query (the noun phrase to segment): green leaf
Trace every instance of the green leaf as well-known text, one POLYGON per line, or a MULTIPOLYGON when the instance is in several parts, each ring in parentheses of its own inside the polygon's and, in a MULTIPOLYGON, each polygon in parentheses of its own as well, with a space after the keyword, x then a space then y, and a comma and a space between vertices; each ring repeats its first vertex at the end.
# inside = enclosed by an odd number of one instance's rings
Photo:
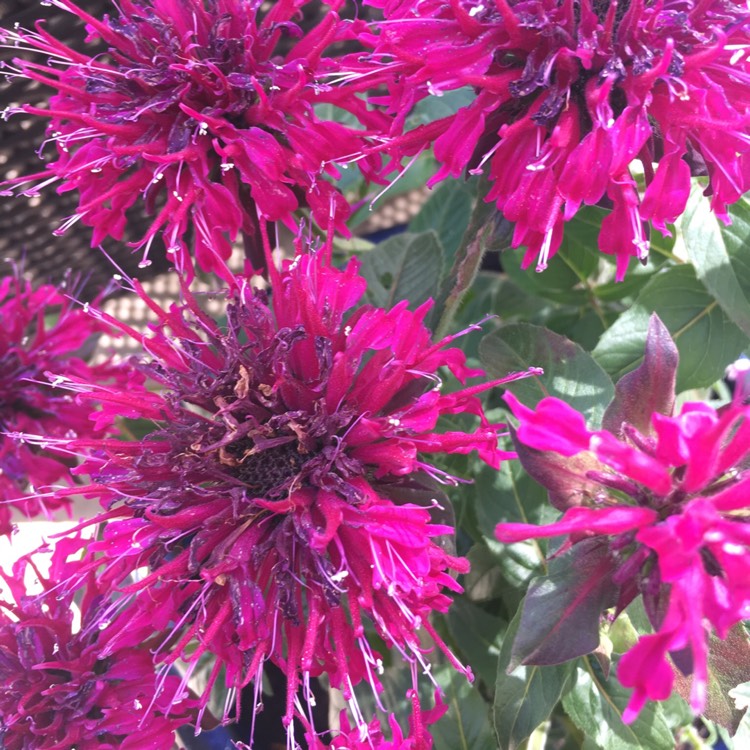
MULTIPOLYGON (((495 300, 501 284, 501 277, 496 273, 480 272, 476 277, 456 310, 453 322, 454 327, 459 330, 468 328, 474 325, 496 309, 495 300)), ((486 322, 480 329, 469 330, 461 339, 461 347, 468 358, 472 358, 478 361, 478 350, 482 339, 489 330, 493 330, 496 325, 495 319, 486 322)))
POLYGON ((463 585, 467 596, 474 602, 492 601, 500 597, 509 588, 497 564, 497 558, 486 544, 480 542, 473 545, 466 556, 471 565, 470 572, 464 576, 463 585))
POLYGON ((629 270, 624 280, 620 282, 612 281, 595 285, 593 291, 596 297, 604 303, 611 303, 636 297, 642 289, 654 275, 658 269, 650 260, 646 266, 638 265, 629 270))
POLYGON ((454 600, 447 617, 449 627, 455 641, 474 672, 489 686, 493 685, 496 675, 504 625, 502 618, 489 614, 485 610, 462 597, 454 600))
POLYGON ((585 208, 566 224, 565 234, 558 252, 549 260, 547 269, 542 272, 535 272, 533 267, 521 268, 524 256, 521 250, 509 250, 502 254, 502 265, 509 278, 528 293, 562 304, 581 306, 589 304, 594 291, 589 285, 588 279, 599 267, 602 256, 596 249, 601 221, 604 214, 600 209, 585 208))
POLYGON ((556 324, 562 316, 553 314, 546 324, 551 330, 566 336, 574 342, 579 344, 587 351, 592 350, 606 329, 617 316, 609 311, 597 311, 590 309, 583 308, 578 310, 576 316, 571 320, 570 324, 564 327, 556 324))
MULTIPOLYGON (((746 336, 750 337, 750 304, 741 286, 730 259, 725 234, 715 213, 711 210, 709 202, 702 194, 702 189, 694 189, 681 222, 683 240, 689 256, 695 267, 697 276, 730 319, 746 336)), ((747 205, 736 211, 739 215, 734 218, 733 229, 735 237, 742 240, 746 248, 750 235, 749 216, 747 216, 747 205)))
POLYGON ((629 701, 631 690, 622 686, 615 677, 616 669, 606 680, 595 658, 585 657, 579 661, 575 684, 563 699, 563 705, 572 721, 603 750, 674 750, 675 740, 659 704, 648 701, 635 721, 627 726, 622 720, 622 715, 629 701))
POLYGON ((579 280, 583 281, 597 271, 602 255, 597 249, 601 223, 606 213, 601 209, 590 207, 583 207, 566 225, 561 245, 555 257, 559 257, 575 276, 579 280))
POLYGON ((480 529, 485 537, 493 539, 495 526, 499 523, 521 523, 540 524, 549 520, 549 510, 546 489, 531 478, 518 461, 505 461, 498 470, 482 464, 474 474, 474 479, 476 490, 476 511, 480 529))
POLYGON ((436 190, 409 225, 409 231, 417 233, 432 230, 436 231, 448 258, 452 258, 456 253, 469 223, 473 204, 476 197, 476 187, 474 183, 469 183, 459 180, 450 180, 442 185, 436 190))
POLYGON ((575 662, 549 667, 521 666, 511 672, 507 672, 511 656, 511 646, 518 629, 520 618, 517 613, 507 632, 498 662, 498 667, 493 708, 493 719, 499 746, 502 750, 516 750, 534 731, 542 722, 546 721, 570 684, 575 662))
POLYGON ((367 297, 372 304, 381 307, 389 308, 401 300, 408 300, 412 309, 435 296, 442 276, 443 262, 443 251, 436 233, 431 231, 419 234, 405 233, 388 239, 363 256, 361 272, 368 283, 367 297))
POLYGON ((585 415, 593 427, 600 423, 605 407, 614 395, 614 386, 610 378, 593 358, 578 345, 562 336, 540 327, 528 324, 519 323, 505 326, 484 338, 480 347, 480 359, 487 373, 493 377, 501 377, 511 372, 517 372, 533 367, 541 367, 545 371, 543 375, 515 381, 504 386, 522 402, 533 408, 543 397, 552 396, 560 398, 585 415))
POLYGON ((508 322, 512 319, 517 317, 528 321, 538 316, 551 307, 549 302, 538 296, 527 292, 510 279, 501 277, 496 290, 492 311, 499 316, 502 320, 508 322))
MULTIPOLYGON (((474 208, 455 252, 451 267, 443 280, 439 293, 436 297, 435 314, 429 322, 436 332, 436 338, 441 338, 450 327, 464 297, 471 287, 480 270, 483 256, 497 239, 496 234, 499 230, 499 214, 493 205, 480 200, 474 204, 474 208)), ((483 194, 486 184, 480 182, 479 191, 483 194)))
POLYGON ((587 290, 579 287, 581 280, 573 268, 566 264, 562 256, 558 254, 550 259, 546 270, 542 272, 535 272, 533 268, 522 268, 523 252, 518 249, 511 249, 501 255, 502 266, 508 277, 526 292, 548 300, 562 304, 581 306, 587 304, 589 297, 587 290))
POLYGON ((451 666, 445 666, 435 673, 436 680, 444 692, 444 698, 449 710, 430 730, 434 743, 435 750, 496 750, 496 745, 492 730, 487 704, 476 689, 468 681, 465 676, 459 673, 451 666))
POLYGON ((421 125, 432 123, 438 120, 455 114, 460 108, 470 105, 477 95, 472 87, 464 87, 436 95, 427 97, 419 101, 413 108, 406 121, 406 130, 410 130, 421 125))
MULTIPOLYGON (((475 504, 478 527, 487 546, 493 553, 492 570, 503 577, 505 584, 497 595, 505 604, 510 614, 517 610, 529 580, 535 575, 546 570, 545 553, 546 543, 533 540, 516 544, 500 544, 494 534, 496 525, 501 522, 513 522, 543 524, 551 521, 559 515, 548 503, 546 490, 529 476, 518 462, 503 462, 499 471, 484 465, 474 473, 476 493, 475 504)), ((476 565, 472 561, 472 575, 476 565)))
POLYGON ((729 213, 732 223, 727 226, 721 224, 721 229, 728 254, 730 258, 734 272, 746 298, 750 295, 750 200, 745 197, 738 201, 729 208, 729 213))
POLYGON ((593 352, 594 357, 615 381, 639 365, 643 359, 650 314, 656 312, 670 333, 678 348, 680 360, 677 376, 677 392, 693 388, 707 387, 723 376, 726 366, 736 359, 748 342, 748 338, 731 321, 696 275, 691 265, 667 268, 658 274, 644 287, 633 306, 627 311, 605 332, 593 352))

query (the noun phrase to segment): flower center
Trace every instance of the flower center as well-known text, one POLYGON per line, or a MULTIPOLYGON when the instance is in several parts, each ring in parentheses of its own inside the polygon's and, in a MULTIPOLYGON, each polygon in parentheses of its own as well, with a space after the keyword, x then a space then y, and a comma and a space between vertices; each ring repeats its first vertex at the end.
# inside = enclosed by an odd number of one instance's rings
POLYGON ((231 465, 234 476, 245 484, 256 497, 274 497, 284 493, 298 476, 305 462, 305 457, 298 451, 298 443, 296 439, 286 443, 255 452, 255 446, 251 438, 243 438, 227 448, 226 452, 230 456, 224 460, 231 465))

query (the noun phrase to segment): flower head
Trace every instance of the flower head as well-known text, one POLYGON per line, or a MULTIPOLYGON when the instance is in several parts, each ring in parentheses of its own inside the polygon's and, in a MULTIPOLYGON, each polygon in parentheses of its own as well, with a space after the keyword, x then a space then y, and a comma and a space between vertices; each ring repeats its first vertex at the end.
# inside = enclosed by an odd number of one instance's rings
MULTIPOLYGON (((23 590, 23 573, 28 561, 23 560, 14 567, 14 576, 3 576, 16 601, 0 602, 0 744, 6 750, 65 750, 76 747, 92 750, 170 750, 173 746, 175 730, 187 720, 183 705, 182 711, 157 696, 156 680, 151 656, 147 648, 113 648, 103 657, 107 633, 97 626, 96 614, 106 606, 107 600, 90 580, 80 604, 80 621, 74 625, 72 597, 64 595, 30 597, 23 590), (167 707, 173 711, 169 717, 165 712, 167 707)), ((174 690, 179 679, 172 676, 166 686, 174 690)), ((52 589, 52 584, 45 580, 46 589, 52 589)))
POLYGON ((70 470, 72 463, 66 454, 19 440, 19 434, 43 435, 53 438, 95 437, 104 434, 104 428, 97 428, 89 418, 91 407, 82 405, 60 386, 68 381, 80 379, 90 383, 103 383, 113 378, 124 384, 125 371, 107 363, 93 366, 87 364, 81 357, 83 347, 91 338, 107 328, 73 303, 64 289, 48 285, 35 287, 18 273, 0 278, 0 443, 0 533, 10 534, 10 505, 30 516, 58 508, 66 501, 46 495, 44 499, 33 494, 33 489, 71 478, 70 470))
MULTIPOLYGON (((567 536, 560 552, 598 540, 597 556, 604 544, 606 564, 596 566, 597 584, 610 590, 607 599, 621 610, 640 593, 656 633, 644 636, 621 658, 618 675, 624 685, 635 688, 624 719, 633 720, 647 699, 663 700, 670 696, 675 678, 668 656, 685 672, 693 672, 692 707, 701 712, 706 702, 708 633, 711 628, 723 639, 734 625, 750 616, 750 527, 747 522, 750 505, 750 476, 744 468, 750 451, 750 410, 739 398, 718 412, 703 403, 687 403, 675 417, 654 412, 644 432, 624 421, 618 435, 608 430, 592 431, 585 429, 572 440, 564 425, 582 417, 558 399, 543 398, 535 412, 506 394, 514 415, 520 420, 516 438, 524 465, 561 498, 559 483, 551 478, 559 456, 576 457, 575 465, 569 462, 567 509, 559 522, 542 527, 519 524, 499 524, 497 538, 507 543, 535 537, 567 536)), ((584 590, 589 582, 582 577, 578 583, 584 590)))
POLYGON ((528 246, 524 262, 542 270, 561 242, 563 223, 574 216, 582 204, 610 207, 599 237, 600 250, 617 256, 618 278, 623 278, 631 256, 646 259, 649 244, 646 222, 663 232, 685 209, 692 174, 707 174, 713 210, 726 221, 726 207, 750 187, 750 97, 747 46, 750 39, 750 11, 747 4, 728 0, 687 3, 680 0, 601 2, 597 0, 500 0, 496 2, 424 0, 420 3, 380 0, 386 20, 375 43, 376 53, 390 61, 386 68, 392 78, 392 107, 404 118, 416 98, 466 86, 476 89, 476 99, 456 114, 395 139, 394 147, 408 151, 431 139, 442 168, 432 181, 480 169, 488 162, 492 186, 487 196, 515 224, 514 245, 528 246), (641 161, 646 190, 642 195, 631 167, 641 161))
MULTIPOLYGON (((427 455, 476 452, 495 467, 504 455, 497 447, 497 426, 487 422, 476 394, 494 384, 486 383, 444 393, 439 372, 443 367, 460 381, 484 374, 466 367, 462 351, 448 346, 454 336, 433 344, 423 321, 431 302, 411 312, 404 301, 389 310, 356 305, 366 288, 353 260, 344 271, 331 267, 321 253, 302 254, 271 275, 272 296, 240 277, 228 293, 225 327, 210 319, 186 289, 184 303, 164 312, 144 297, 159 319, 141 343, 154 359, 141 367, 164 390, 90 394, 102 402, 101 419, 118 414, 155 420, 155 430, 140 442, 71 442, 68 447, 91 453, 82 470, 93 478, 87 493, 100 496, 106 506, 104 538, 89 545, 93 567, 108 562, 100 580, 115 586, 137 567, 148 566, 149 574, 123 591, 135 599, 132 610, 159 627, 173 627, 161 654, 167 664, 180 657, 194 664, 206 650, 217 656, 211 685, 225 665, 228 684, 239 689, 254 679, 259 702, 262 664, 270 658, 287 674, 288 690, 285 722, 291 734, 293 714, 304 715, 298 692, 310 698, 309 679, 325 671, 350 702, 358 729, 368 732, 351 687, 365 679, 377 690, 381 661, 364 634, 368 620, 388 647, 396 648, 415 667, 426 668, 423 630, 459 666, 429 622, 430 612, 447 610, 451 600, 444 590, 460 590, 450 571, 466 571, 466 561, 451 555, 436 539, 452 532, 438 481, 454 481, 427 461, 427 455), (443 432, 435 428, 441 415, 469 412, 479 418, 476 430, 443 432)), ((119 638, 125 643, 131 635, 124 621, 119 638)))
POLYGON ((140 200, 155 219, 138 245, 144 249, 142 264, 147 266, 150 246, 160 231, 179 268, 193 272, 187 244, 192 244, 197 262, 204 269, 227 273, 224 262, 231 252, 230 241, 241 235, 252 244, 266 221, 287 221, 298 206, 307 206, 321 226, 342 229, 350 206, 324 175, 338 175, 331 161, 361 151, 363 131, 317 117, 314 105, 330 104, 358 117, 365 128, 381 122, 381 116, 370 112, 359 97, 325 85, 321 78, 336 69, 334 59, 322 56, 331 44, 354 37, 357 23, 343 20, 332 10, 305 35, 295 21, 310 0, 285 0, 266 7, 258 0, 124 0, 114 5, 113 15, 97 20, 71 0, 54 0, 54 4, 85 21, 89 41, 97 45, 89 56, 69 48, 42 28, 0 32, 6 44, 48 55, 46 63, 17 59, 15 73, 55 88, 47 110, 26 105, 22 111, 50 118, 49 139, 57 144, 57 158, 38 174, 11 179, 10 184, 33 185, 26 193, 35 193, 46 184, 59 183, 58 191, 78 190, 80 197, 77 213, 66 220, 61 229, 79 219, 94 227, 93 246, 107 236, 122 238, 128 209, 140 200), (295 41, 282 52, 279 43, 289 37, 295 41))

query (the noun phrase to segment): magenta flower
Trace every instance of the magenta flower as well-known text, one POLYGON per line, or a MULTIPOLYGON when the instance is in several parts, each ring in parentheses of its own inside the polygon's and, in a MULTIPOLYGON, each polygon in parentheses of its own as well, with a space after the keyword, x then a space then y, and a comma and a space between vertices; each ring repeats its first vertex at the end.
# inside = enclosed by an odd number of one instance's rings
POLYGON ((106 364, 91 366, 78 356, 85 343, 107 328, 75 305, 63 290, 46 284, 35 288, 18 273, 0 279, 0 449, 0 534, 11 533, 10 508, 15 507, 29 517, 49 512, 68 504, 64 498, 36 495, 33 490, 62 480, 71 483, 70 469, 74 462, 66 453, 25 442, 17 437, 20 433, 53 438, 86 438, 105 435, 104 428, 95 426, 89 418, 91 406, 81 404, 67 391, 60 387, 69 381, 80 379, 88 383, 103 384, 114 379, 122 387, 126 380, 126 370, 106 364))
MULTIPOLYGON (((0 602, 0 743, 5 750, 68 750, 75 747, 93 750, 171 750, 174 742, 174 731, 188 720, 186 712, 191 702, 168 701, 158 697, 152 658, 147 648, 107 648, 107 632, 96 625, 98 613, 106 607, 106 599, 90 580, 80 603, 80 625, 74 627, 72 597, 59 594, 34 597, 26 595, 22 582, 27 561, 23 560, 14 567, 14 576, 3 576, 16 601, 0 602)), ((171 676, 164 685, 164 695, 177 689, 179 679, 171 676)), ((47 592, 53 588, 51 581, 43 580, 47 592)))
MULTIPOLYGON (((671 694, 675 675, 668 657, 684 672, 693 674, 691 705, 699 713, 706 703, 708 635, 711 630, 724 639, 732 627, 750 616, 750 526, 746 523, 750 502, 750 477, 745 468, 750 449, 750 410, 740 393, 731 404, 717 411, 703 403, 686 403, 675 417, 656 410, 644 417, 648 399, 657 400, 668 389, 669 369, 647 354, 647 364, 618 383, 618 396, 605 417, 605 430, 589 431, 584 426, 574 436, 569 426, 583 417, 556 398, 543 398, 535 411, 524 406, 511 395, 505 397, 519 423, 516 438, 520 459, 531 474, 548 487, 554 504, 566 511, 558 522, 543 527, 510 523, 497 525, 497 538, 508 543, 531 538, 567 536, 557 555, 572 554, 580 570, 571 593, 584 608, 597 596, 605 609, 616 605, 619 612, 640 593, 656 633, 644 636, 621 658, 618 674, 621 683, 634 689, 624 720, 633 721, 647 699, 664 700, 671 694), (651 391, 645 386, 647 372, 663 379, 651 391)), ((549 663, 551 643, 541 649, 541 663, 549 663)), ((593 621, 585 623, 596 630, 601 609, 595 609, 593 621)), ((589 652, 597 643, 590 643, 579 651, 589 652)))
POLYGON ((451 1, 370 0, 383 9, 386 20, 377 39, 370 39, 391 80, 391 106, 403 120, 416 99, 469 85, 478 93, 475 100, 456 114, 394 139, 397 154, 410 153, 434 139, 435 153, 442 166, 432 181, 479 170, 488 161, 492 186, 487 196, 515 225, 514 246, 526 245, 525 266, 535 260, 540 271, 560 245, 564 222, 572 218, 583 204, 610 207, 599 237, 600 250, 617 256, 617 278, 622 280, 631 256, 645 262, 649 246, 647 222, 664 233, 686 207, 691 173, 707 175, 713 210, 727 222, 726 207, 750 188, 750 69, 745 51, 750 40, 748 4, 724 0, 688 3, 678 0, 613 2, 541 0, 451 1), (641 162, 646 192, 638 186, 632 165, 641 162))
MULTIPOLYGON (((100 569, 100 585, 119 585, 131 571, 146 565, 151 572, 121 590, 134 599, 131 611, 157 629, 173 628, 160 653, 167 667, 179 657, 194 665, 205 651, 217 655, 211 685, 225 666, 228 685, 239 689, 253 680, 259 702, 263 663, 270 658, 287 674, 288 688, 285 721, 292 743, 294 713, 306 718, 298 695, 309 696, 309 680, 325 671, 351 704, 358 731, 369 732, 351 688, 364 679, 378 691, 381 661, 364 635, 368 620, 388 647, 395 648, 416 669, 426 668, 423 632, 463 671, 429 621, 432 611, 445 612, 451 600, 444 590, 461 590, 449 571, 467 571, 467 562, 448 553, 436 538, 452 533, 449 510, 438 483, 456 481, 429 463, 426 456, 475 452, 495 467, 506 454, 498 449, 498 427, 485 419, 477 393, 509 379, 442 392, 441 368, 461 381, 484 373, 466 368, 462 351, 448 347, 454 336, 433 344, 423 322, 431 303, 410 312, 405 301, 388 310, 356 305, 366 288, 353 260, 344 271, 331 268, 321 253, 300 255, 271 275, 272 295, 254 288, 241 276, 227 294, 227 322, 224 328, 205 315, 187 289, 184 303, 166 312, 142 295, 158 318, 151 336, 138 336, 154 360, 140 368, 164 389, 102 393, 93 388, 91 398, 102 402, 101 420, 120 415, 154 420, 156 430, 140 442, 69 441, 68 448, 91 454, 82 470, 92 476, 88 494, 100 497, 107 510, 96 520, 107 520, 102 539, 89 545, 90 566, 100 569), (442 414, 476 414, 478 425, 472 432, 438 430, 436 425, 442 414)), ((132 636, 126 619, 113 643, 130 643, 132 636)))
MULTIPOLYGON (((231 252, 231 242, 242 233, 246 241, 254 244, 265 220, 293 223, 292 214, 299 206, 308 206, 319 225, 343 230, 350 206, 325 175, 338 176, 332 160, 361 152, 365 132, 317 117, 313 106, 327 103, 353 114, 367 128, 383 128, 384 116, 369 111, 362 100, 344 89, 326 86, 323 80, 335 70, 335 58, 323 58, 324 51, 335 42, 354 38, 358 23, 343 20, 332 10, 306 36, 295 22, 308 0, 277 2, 268 10, 260 10, 261 3, 241 0, 123 0, 113 6, 113 14, 99 21, 70 0, 54 0, 55 5, 78 16, 86 25, 90 41, 101 44, 91 56, 74 51, 41 28, 0 32, 6 43, 46 55, 45 63, 16 59, 17 74, 55 88, 48 110, 27 106, 22 111, 50 118, 49 139, 57 145, 58 157, 38 173, 9 181, 32 195, 45 185, 58 183, 58 192, 76 190, 81 194, 77 213, 65 220, 60 231, 79 219, 94 228, 92 246, 108 235, 120 240, 126 224, 126 211, 140 200, 154 220, 137 247, 143 248, 142 265, 146 265, 153 240, 160 232, 179 269, 192 274, 189 243, 201 268, 227 274, 224 262, 231 252), (290 37, 295 40, 284 54, 279 51, 279 42, 290 37)), ((360 162, 366 172, 370 160, 360 162)))

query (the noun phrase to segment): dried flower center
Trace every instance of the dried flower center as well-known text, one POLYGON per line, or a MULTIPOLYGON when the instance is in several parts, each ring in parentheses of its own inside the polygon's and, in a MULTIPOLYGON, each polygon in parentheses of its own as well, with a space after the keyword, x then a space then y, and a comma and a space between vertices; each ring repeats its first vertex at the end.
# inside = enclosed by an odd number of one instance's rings
POLYGON ((255 452, 250 452, 257 450, 250 438, 245 438, 228 447, 227 452, 231 457, 228 461, 232 467, 232 472, 236 478, 243 482, 254 495, 261 497, 273 497, 284 493, 298 476, 305 462, 298 449, 298 444, 296 440, 255 452))

